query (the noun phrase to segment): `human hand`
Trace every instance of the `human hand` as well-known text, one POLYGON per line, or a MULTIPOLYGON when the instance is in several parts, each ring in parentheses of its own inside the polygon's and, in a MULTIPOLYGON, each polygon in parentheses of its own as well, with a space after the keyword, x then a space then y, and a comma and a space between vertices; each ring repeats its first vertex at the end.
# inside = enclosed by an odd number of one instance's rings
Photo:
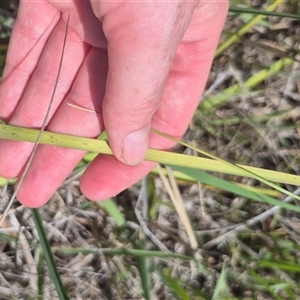
MULTIPOLYGON (((36 2, 21 0, 17 18, 12 34, 5 68, 0 89, 0 118, 11 125, 35 128, 41 127, 52 93, 61 53, 67 18, 70 12, 69 29, 61 74, 46 130, 93 138, 106 129, 114 156, 99 155, 88 167, 80 181, 81 190, 90 200, 101 200, 120 192, 141 178, 153 168, 154 163, 143 161, 147 147, 168 150, 174 146, 172 142, 149 132, 151 127, 178 138, 183 135, 196 108, 205 85, 215 50, 227 11, 228 1, 162 2, 113 2, 71 0, 67 1, 43 0, 36 2), (102 114, 96 114, 71 107, 67 103, 102 112, 102 114)), ((40 145, 17 196, 19 201, 28 207, 38 207, 46 203, 59 185, 84 155, 83 151, 40 145)), ((11 141, 0 141, 0 176, 11 178, 19 175, 33 147, 30 143, 11 141)))

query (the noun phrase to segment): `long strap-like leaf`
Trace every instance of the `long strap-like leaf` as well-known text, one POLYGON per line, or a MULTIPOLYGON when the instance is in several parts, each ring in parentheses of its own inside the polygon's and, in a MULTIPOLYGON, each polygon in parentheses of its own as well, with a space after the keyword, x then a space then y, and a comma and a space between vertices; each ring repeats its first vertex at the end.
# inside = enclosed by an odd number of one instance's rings
MULTIPOLYGON (((145 159, 151 161, 158 162, 164 164, 181 166, 228 174, 249 177, 254 177, 242 170, 244 169, 273 182, 295 185, 300 185, 300 176, 279 172, 252 167, 238 164, 237 166, 243 167, 240 169, 235 166, 237 165, 230 165, 221 161, 199 157, 190 156, 171 152, 148 149, 145 159)), ((112 152, 107 143, 103 141, 63 134, 44 131, 40 140, 40 144, 43 144, 63 147, 112 155, 112 152)), ((0 138, 14 140, 31 142, 35 142, 39 131, 34 129, 29 129, 8 125, 0 124, 0 138)))

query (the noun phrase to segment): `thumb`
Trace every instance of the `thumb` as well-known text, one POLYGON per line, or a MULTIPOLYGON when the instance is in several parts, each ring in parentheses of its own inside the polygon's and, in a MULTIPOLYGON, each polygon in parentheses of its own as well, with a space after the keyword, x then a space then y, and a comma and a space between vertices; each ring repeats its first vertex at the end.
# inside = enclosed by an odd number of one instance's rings
POLYGON ((132 2, 113 4, 106 2, 101 2, 101 8, 96 15, 103 21, 103 29, 108 42, 108 50, 109 68, 106 87, 106 93, 103 103, 103 118, 110 145, 116 158, 125 163, 134 165, 142 161, 148 147, 148 140, 152 117, 159 106, 160 98, 169 74, 170 64, 178 46, 188 26, 196 3, 181 4, 168 2, 150 3, 146 2, 140 3, 132 2))

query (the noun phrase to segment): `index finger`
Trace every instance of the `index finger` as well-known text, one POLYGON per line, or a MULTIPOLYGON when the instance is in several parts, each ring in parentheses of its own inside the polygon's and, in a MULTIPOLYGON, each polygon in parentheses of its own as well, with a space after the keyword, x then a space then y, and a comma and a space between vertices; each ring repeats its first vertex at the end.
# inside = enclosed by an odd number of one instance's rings
POLYGON ((3 74, 0 87, 0 118, 7 123, 15 109, 20 98, 31 75, 36 66, 39 57, 46 43, 48 38, 59 19, 60 15, 58 11, 50 5, 44 0, 37 2, 20 2, 19 12, 13 28, 6 60, 6 65, 3 74))

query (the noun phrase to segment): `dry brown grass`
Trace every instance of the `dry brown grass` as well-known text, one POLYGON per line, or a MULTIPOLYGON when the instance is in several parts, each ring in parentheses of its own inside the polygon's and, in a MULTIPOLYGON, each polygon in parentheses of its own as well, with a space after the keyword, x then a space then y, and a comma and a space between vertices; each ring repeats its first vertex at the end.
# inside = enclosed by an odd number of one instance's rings
MULTIPOLYGON (((141 290, 142 280, 136 257, 123 255, 108 255, 95 249, 111 248, 138 249, 141 241, 145 249, 165 251, 195 257, 190 262, 172 258, 152 258, 148 260, 151 277, 151 299, 175 299, 160 275, 159 271, 166 270, 171 272, 172 277, 181 282, 190 295, 196 295, 195 290, 210 298, 214 292, 222 267, 226 266, 228 288, 222 299, 296 299, 300 294, 298 286, 299 272, 259 266, 258 261, 269 260, 299 264, 300 246, 300 214, 287 211, 272 211, 265 218, 264 213, 272 208, 266 204, 253 202, 219 190, 187 183, 180 185, 181 194, 196 235, 199 248, 195 251, 191 248, 185 231, 160 179, 152 174, 147 186, 154 185, 157 204, 154 217, 145 220, 144 225, 153 235, 153 239, 146 238, 145 229, 134 214, 138 197, 143 197, 142 205, 136 208, 142 211, 148 200, 141 193, 141 182, 120 194, 114 199, 126 219, 126 226, 118 228, 113 219, 106 214, 98 203, 89 202, 79 191, 78 178, 72 177, 61 186, 49 203, 40 210, 50 243, 54 250, 70 247, 87 249, 86 253, 80 250, 76 253, 57 251, 55 257, 60 274, 71 299, 143 299, 141 290), (276 284, 291 284, 291 288, 274 293, 276 284)), ((244 93, 231 98, 207 116, 197 112, 193 122, 194 126, 188 131, 184 139, 202 146, 220 157, 231 161, 290 173, 299 174, 299 136, 300 66, 299 43, 300 29, 297 21, 288 18, 268 17, 265 21, 256 26, 215 60, 207 87, 211 87, 203 99, 220 92, 238 82, 244 93), (250 90, 244 88, 244 80, 283 57, 295 57, 292 64, 250 90)), ((28 209, 21 207, 16 203, 15 209, 0 229, 0 299, 56 299, 56 292, 48 276, 45 264, 41 258, 39 239, 28 209), (43 296, 39 296, 39 285, 43 287, 43 296)), ((224 33, 233 32, 244 22, 242 17, 229 16, 224 33)), ((281 3, 277 11, 296 13, 300 8, 297 2, 290 1, 281 3)), ((1 211, 12 190, 12 185, 3 185, 1 189, 1 211)), ((258 182, 252 179, 225 177, 252 186, 259 186, 258 182)), ((190 151, 179 146, 178 151, 190 151)), ((264 1, 256 6, 266 6, 264 1)), ((293 191, 293 187, 285 186, 288 190, 293 191)))

